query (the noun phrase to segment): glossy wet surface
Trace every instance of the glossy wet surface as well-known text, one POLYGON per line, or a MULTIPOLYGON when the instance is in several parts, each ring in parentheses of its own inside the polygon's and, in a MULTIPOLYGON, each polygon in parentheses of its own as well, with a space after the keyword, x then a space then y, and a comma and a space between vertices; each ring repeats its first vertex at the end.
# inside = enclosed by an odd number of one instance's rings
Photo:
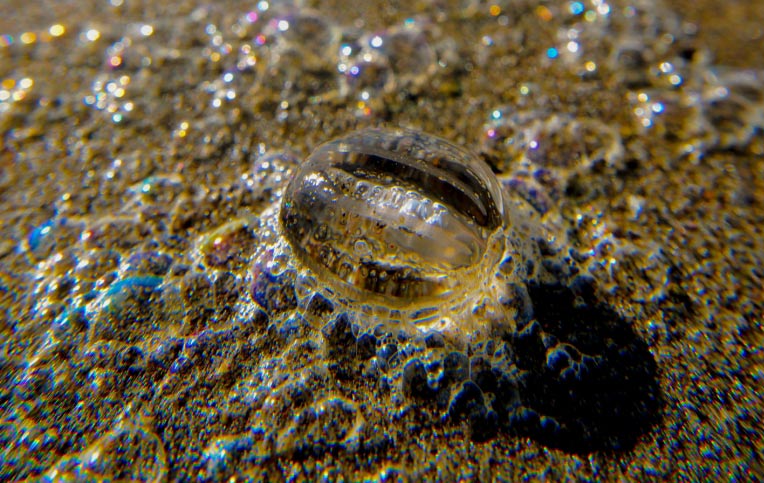
MULTIPOLYGON (((763 472, 760 459, 762 352, 761 328, 764 76, 750 47, 735 68, 715 64, 695 26, 656 3, 453 1, 416 14, 419 5, 366 6, 279 2, 156 5, 115 0, 27 6, 0 20, 0 236, 0 434, 3 478, 163 480, 325 480, 588 479, 753 480, 763 472), (475 153, 494 174, 463 177, 450 170, 424 177, 400 168, 401 158, 340 148, 344 176, 380 184, 380 195, 349 206, 370 221, 348 231, 335 215, 325 217, 339 246, 399 211, 401 230, 351 243, 358 262, 377 260, 374 240, 397 244, 386 264, 404 263, 449 274, 465 267, 480 268, 450 284, 464 294, 436 307, 404 307, 377 281, 346 292, 333 273, 320 273, 320 251, 292 252, 321 237, 310 205, 298 226, 313 238, 288 234, 282 217, 289 180, 310 178, 301 168, 318 145, 374 125, 430 133, 475 153), (462 229, 432 236, 430 205, 442 204, 462 229), (508 220, 494 237, 499 197, 508 220), (502 253, 483 266, 481 253, 502 253)), ((343 190, 329 205, 348 203, 354 192, 343 190)), ((730 40, 757 31, 746 22, 730 40)), ((722 42, 721 59, 735 46, 722 42)))

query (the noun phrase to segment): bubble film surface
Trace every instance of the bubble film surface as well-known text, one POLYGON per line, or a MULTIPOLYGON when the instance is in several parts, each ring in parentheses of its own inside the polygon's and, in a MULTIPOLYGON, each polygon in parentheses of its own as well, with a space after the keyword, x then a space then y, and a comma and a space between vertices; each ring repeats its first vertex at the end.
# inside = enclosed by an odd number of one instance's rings
POLYGON ((562 2, 457 0, 437 3, 301 1, 140 2, 131 0, 20 3, 0 2, 0 461, 0 480, 110 481, 755 481, 761 477, 764 357, 761 325, 764 90, 760 44, 761 6, 722 8, 710 2, 681 2, 678 14, 655 0, 562 2), (346 273, 325 253, 326 245, 352 262, 346 273), (359 217, 344 223, 335 208, 359 217), (714 20, 733 15, 740 26, 714 20), (384 265, 375 276, 363 264, 384 265))
POLYGON ((503 247, 497 247, 497 233, 504 228, 504 209, 499 183, 482 160, 444 140, 411 130, 392 130, 370 129, 350 134, 318 147, 302 164, 287 188, 282 201, 281 214, 282 227, 296 255, 313 270, 321 274, 330 273, 329 282, 333 279, 358 290, 357 299, 375 297, 382 303, 397 307, 432 303, 439 298, 450 298, 475 278, 484 278, 492 271, 503 247))

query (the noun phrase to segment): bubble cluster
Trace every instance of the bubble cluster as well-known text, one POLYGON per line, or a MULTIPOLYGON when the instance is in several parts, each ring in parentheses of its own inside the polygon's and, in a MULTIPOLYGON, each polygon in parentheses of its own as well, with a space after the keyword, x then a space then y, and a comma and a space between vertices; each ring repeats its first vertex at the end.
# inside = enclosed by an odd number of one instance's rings
POLYGON ((67 456, 60 460, 44 474, 44 478, 50 480, 63 480, 89 478, 95 479, 114 478, 151 482, 166 479, 167 471, 165 451, 157 435, 127 421, 123 421, 80 453, 67 456), (130 460, 129 466, 123 463, 130 460))
POLYGON ((339 72, 343 73, 347 89, 352 92, 362 101, 367 101, 380 95, 403 88, 415 91, 425 85, 435 73, 437 66, 436 54, 420 25, 411 22, 404 26, 377 33, 367 34, 351 42, 344 42, 340 48, 340 61, 338 65, 339 72))
POLYGON ((719 72, 709 73, 696 84, 679 91, 668 91, 656 89, 639 89, 630 93, 629 98, 636 124, 644 132, 649 131, 665 139, 672 148, 670 156, 675 159, 687 156, 697 158, 715 150, 734 149, 745 149, 751 142, 757 129, 764 129, 764 104, 758 79, 760 75, 753 71, 737 72, 719 72))
MULTIPOLYGON (((355 115, 366 117, 383 108, 382 97, 394 95, 402 89, 416 94, 429 84, 438 71, 438 55, 427 35, 426 24, 409 19, 402 25, 375 32, 366 32, 353 27, 339 24, 330 17, 309 9, 291 7, 287 4, 280 3, 266 8, 262 5, 240 17, 230 28, 209 22, 204 29, 209 34, 209 45, 204 50, 210 61, 221 66, 224 72, 218 77, 204 83, 205 91, 210 95, 212 107, 218 108, 245 95, 259 103, 275 94, 280 99, 278 104, 280 119, 285 120, 295 105, 307 102, 311 104, 345 102, 353 102, 355 115)), ((199 12, 200 22, 206 16, 207 12, 199 12)))
POLYGON ((622 166, 625 154, 620 135, 616 129, 597 120, 577 118, 546 112, 542 110, 519 110, 506 106, 493 109, 484 127, 481 152, 495 163, 500 171, 507 173, 502 182, 521 195, 543 215, 562 198, 572 179, 598 168, 613 172, 622 166))
POLYGON ((24 100, 34 85, 34 80, 28 77, 18 78, 9 77, 4 79, 0 83, 0 114, 4 113, 10 110, 11 106, 24 100))
MULTIPOLYGON (((157 57, 162 57, 154 46, 146 41, 154 34, 154 28, 151 24, 133 23, 126 26, 122 37, 105 49, 102 64, 102 71, 93 79, 90 94, 85 96, 83 100, 85 104, 105 113, 110 117, 112 122, 118 123, 131 116, 136 106, 129 93, 131 82, 138 81, 138 89, 142 88, 141 76, 146 76, 157 57)), ((82 34, 83 42, 97 42, 101 37, 101 33, 96 29, 87 29, 82 34)))
POLYGON ((504 106, 493 110, 484 128, 484 139, 482 151, 493 158, 500 159, 503 164, 499 166, 502 171, 506 171, 517 165, 523 166, 534 165, 539 167, 561 170, 589 169, 600 162, 613 168, 623 161, 624 149, 618 131, 597 120, 574 118, 562 115, 546 113, 542 111, 523 111, 504 106))

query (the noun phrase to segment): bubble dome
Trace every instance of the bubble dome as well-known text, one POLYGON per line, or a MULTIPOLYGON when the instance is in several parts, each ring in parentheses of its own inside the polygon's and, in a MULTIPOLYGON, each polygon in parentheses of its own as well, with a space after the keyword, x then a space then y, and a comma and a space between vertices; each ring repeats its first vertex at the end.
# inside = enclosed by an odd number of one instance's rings
POLYGON ((393 308, 425 307, 458 296, 463 297, 498 260, 504 242, 498 235, 504 224, 504 209, 499 183, 482 160, 442 139, 407 129, 368 129, 346 135, 318 147, 301 166, 286 189, 282 203, 281 218, 285 234, 299 259, 328 282, 340 282, 339 294, 354 289, 356 300, 372 298, 393 308))

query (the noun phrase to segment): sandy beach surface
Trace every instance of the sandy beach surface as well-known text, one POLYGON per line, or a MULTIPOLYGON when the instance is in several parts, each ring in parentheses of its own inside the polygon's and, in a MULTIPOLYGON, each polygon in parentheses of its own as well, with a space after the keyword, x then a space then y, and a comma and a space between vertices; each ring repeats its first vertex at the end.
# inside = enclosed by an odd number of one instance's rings
POLYGON ((0 2, 0 481, 763 481, 764 392, 764 236, 764 5, 756 1, 719 2, 472 0, 364 2, 295 0, 154 2, 127 0, 0 2), (340 156, 369 163, 361 168, 330 162, 364 180, 378 178, 385 195, 346 194, 349 213, 327 210, 326 230, 346 230, 354 253, 313 225, 317 210, 316 178, 299 170, 305 158, 324 142, 373 126, 392 129, 375 155, 358 151, 380 141, 367 130, 358 142, 332 145, 340 156), (463 152, 436 143, 430 176, 387 154, 419 136, 427 132, 468 150, 487 173, 475 179, 453 159, 463 152), (467 227, 433 223, 438 208, 467 227), (458 287, 440 298, 428 298, 430 287, 458 287), (396 242, 413 249, 380 259, 396 242), (445 281, 424 283, 429 269, 444 274, 445 281), (502 214, 494 224, 482 204, 502 214), (387 274, 401 285, 385 290, 387 274), (409 205, 390 201, 397 192, 409 205))

